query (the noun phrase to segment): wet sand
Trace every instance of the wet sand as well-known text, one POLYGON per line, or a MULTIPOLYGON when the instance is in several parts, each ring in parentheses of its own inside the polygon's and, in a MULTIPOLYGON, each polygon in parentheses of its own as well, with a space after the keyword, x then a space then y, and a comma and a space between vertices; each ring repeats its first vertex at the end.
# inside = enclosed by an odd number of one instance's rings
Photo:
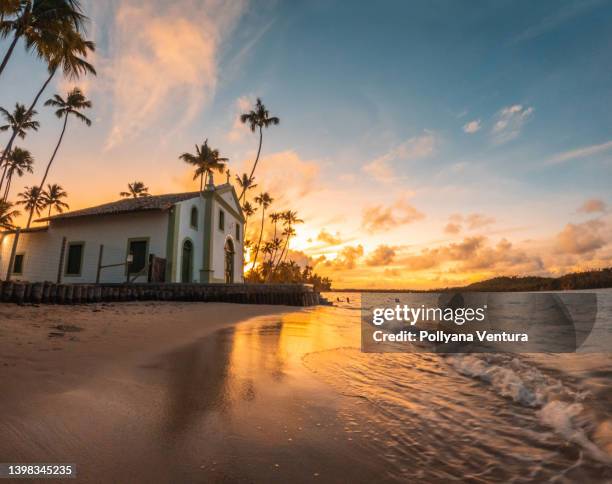
POLYGON ((380 478, 381 466, 369 463, 365 454, 357 452, 345 424, 338 417, 341 396, 313 377, 300 363, 301 353, 282 347, 281 318, 297 311, 287 307, 192 303, 130 303, 71 307, 40 306, 36 307, 0 306, 0 380, 3 386, 0 401, 0 453, 4 462, 68 462, 77 464, 78 482, 275 482, 322 480, 326 482, 349 479, 355 482, 380 478))
MULTIPOLYGON (((606 455, 611 435, 607 406, 610 375, 609 359, 588 380, 595 383, 587 396, 578 384, 515 358, 476 362, 495 372, 505 371, 503 381, 487 381, 464 374, 470 360, 450 360, 439 355, 395 354, 380 355, 360 353, 359 306, 302 308, 194 303, 131 303, 76 307, 20 307, 0 304, 0 462, 75 462, 79 482, 447 482, 451 480, 475 482, 607 482, 612 476, 606 455), (554 389, 554 408, 525 405, 502 385, 512 374, 512 390, 521 382, 520 396, 533 385, 540 390, 554 389)), ((574 359, 554 358, 565 366, 574 359)))

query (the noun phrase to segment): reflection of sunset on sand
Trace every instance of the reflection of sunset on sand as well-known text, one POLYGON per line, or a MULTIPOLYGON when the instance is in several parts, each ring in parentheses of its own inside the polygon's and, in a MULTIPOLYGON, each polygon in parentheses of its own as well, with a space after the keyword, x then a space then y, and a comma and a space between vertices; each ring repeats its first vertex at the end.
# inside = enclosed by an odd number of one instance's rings
POLYGON ((57 307, 52 315, 39 308, 15 308, 5 313, 0 339, 3 388, 0 453, 18 462, 40 459, 42 448, 46 460, 77 462, 80 476, 106 475, 109 479, 146 479, 167 482, 209 480, 303 481, 319 476, 324 482, 421 479, 430 482, 458 475, 476 475, 485 480, 506 480, 527 470, 535 481, 547 480, 564 472, 567 478, 589 481, 609 475, 610 417, 607 401, 609 357, 552 354, 542 358, 512 355, 361 354, 359 294, 328 294, 331 300, 341 299, 337 307, 323 306, 296 311, 281 307, 191 303, 130 303, 99 306, 97 313, 89 307, 57 307))

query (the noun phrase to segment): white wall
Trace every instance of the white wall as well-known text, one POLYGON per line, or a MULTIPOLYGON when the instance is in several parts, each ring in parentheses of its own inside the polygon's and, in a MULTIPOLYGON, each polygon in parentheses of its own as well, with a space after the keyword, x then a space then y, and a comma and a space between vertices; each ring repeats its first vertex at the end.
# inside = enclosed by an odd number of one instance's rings
MULTIPOLYGON (((104 245, 103 265, 124 262, 126 257, 128 239, 132 238, 149 237, 148 253, 166 258, 166 248, 168 212, 141 212, 132 214, 111 215, 79 218, 54 221, 46 232, 22 233, 19 239, 16 253, 24 253, 23 275, 12 275, 12 280, 45 281, 56 281, 63 237, 67 238, 67 244, 71 242, 85 242, 81 277, 68 276, 64 275, 67 256, 67 249, 64 258, 64 266, 62 270, 62 282, 71 283, 95 282, 100 243, 104 245)), ((6 235, 0 246, 0 277, 5 278, 13 241, 13 235, 6 235)), ((122 282, 126 279, 124 267, 102 269, 100 282, 122 282)), ((146 281, 146 275, 138 278, 137 281, 146 281)))
POLYGON ((177 260, 173 270, 173 277, 172 281, 181 282, 182 270, 182 251, 184 241, 188 238, 192 241, 194 248, 192 274, 193 282, 200 282, 200 271, 202 268, 204 231, 205 221, 204 200, 200 197, 192 199, 175 204, 179 221, 177 244, 177 260), (198 211, 198 220, 197 229, 192 228, 190 224, 192 207, 196 207, 198 211))
MULTIPOLYGON (((235 256, 234 263, 234 283, 243 282, 243 226, 242 222, 225 209, 220 203, 213 198, 213 222, 212 226, 213 240, 213 249, 212 253, 213 263, 213 277, 217 280, 225 280, 225 274, 224 260, 225 254, 224 248, 227 237, 231 238, 234 243, 235 256), (223 231, 219 229, 219 210, 223 210, 225 214, 224 218, 225 222, 223 231), (238 223, 240 226, 240 241, 235 240, 235 228, 238 223)), ((236 206, 230 191, 222 195, 224 199, 233 207, 236 206)))

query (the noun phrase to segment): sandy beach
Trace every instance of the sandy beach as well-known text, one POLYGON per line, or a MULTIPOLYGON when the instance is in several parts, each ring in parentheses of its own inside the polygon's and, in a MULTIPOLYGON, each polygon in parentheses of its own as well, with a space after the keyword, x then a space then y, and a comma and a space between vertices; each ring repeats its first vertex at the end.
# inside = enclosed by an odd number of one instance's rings
POLYGON ((547 480, 601 482, 610 478, 609 358, 550 356, 546 365, 515 355, 486 355, 461 358, 413 354, 365 354, 360 351, 359 304, 353 295, 350 303, 301 309, 287 307, 208 303, 130 303, 72 306, 0 306, 0 376, 3 387, 0 404, 0 455, 4 462, 60 462, 76 464, 78 482, 441 482, 456 479, 478 482, 504 482, 521 475, 521 482, 539 482, 547 480), (524 396, 538 394, 543 401, 535 405, 524 396), (574 370, 560 373, 555 367, 574 370), (485 370, 486 379, 475 371, 485 370))

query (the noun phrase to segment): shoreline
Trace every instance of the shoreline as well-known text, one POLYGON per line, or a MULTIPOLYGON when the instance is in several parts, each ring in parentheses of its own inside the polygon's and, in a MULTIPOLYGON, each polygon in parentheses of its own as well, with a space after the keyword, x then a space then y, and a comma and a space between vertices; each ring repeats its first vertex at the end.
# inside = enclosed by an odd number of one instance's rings
POLYGON ((238 324, 254 317, 284 313, 299 309, 285 306, 249 305, 224 303, 176 302, 123 302, 73 306, 28 306, 0 305, 0 377, 3 387, 0 409, 16 399, 21 402, 26 394, 30 399, 68 390, 90 380, 93 376, 123 367, 128 367, 198 340, 220 329, 238 324))

